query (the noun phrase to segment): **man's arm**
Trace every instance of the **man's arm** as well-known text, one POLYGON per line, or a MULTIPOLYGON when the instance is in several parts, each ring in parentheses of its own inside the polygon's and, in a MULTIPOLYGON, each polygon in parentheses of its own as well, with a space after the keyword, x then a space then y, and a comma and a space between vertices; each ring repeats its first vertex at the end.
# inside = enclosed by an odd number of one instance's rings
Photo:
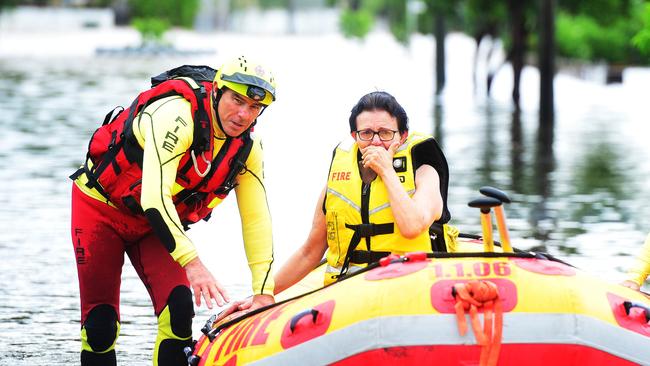
POLYGON ((246 170, 237 176, 237 185, 235 189, 242 225, 242 231, 245 249, 252 278, 252 286, 255 306, 262 306, 273 302, 274 282, 272 274, 273 254, 273 248, 271 220, 263 178, 263 154, 260 142, 255 140, 250 154, 246 162, 246 170))
POLYGON ((185 268, 187 277, 193 290, 197 306, 201 306, 201 295, 209 308, 212 308, 212 298, 220 307, 228 299, 225 290, 201 262, 194 246, 184 231, 172 199, 178 166, 181 158, 191 146, 193 135, 193 126, 190 103, 180 97, 169 97, 154 103, 143 111, 134 122, 134 133, 143 150, 143 163, 141 205, 153 229, 174 260, 185 268))
POLYGON ((304 243, 287 261, 275 276, 275 294, 279 293, 292 286, 310 273, 318 264, 322 258, 327 248, 326 225, 325 215, 322 210, 326 187, 320 194, 313 219, 312 227, 307 239, 304 243))
POLYGON ((621 285, 637 290, 639 290, 642 285, 645 281, 647 277, 650 272, 650 233, 646 239, 644 244, 641 250, 636 259, 634 266, 629 270, 627 274, 627 279, 621 285))

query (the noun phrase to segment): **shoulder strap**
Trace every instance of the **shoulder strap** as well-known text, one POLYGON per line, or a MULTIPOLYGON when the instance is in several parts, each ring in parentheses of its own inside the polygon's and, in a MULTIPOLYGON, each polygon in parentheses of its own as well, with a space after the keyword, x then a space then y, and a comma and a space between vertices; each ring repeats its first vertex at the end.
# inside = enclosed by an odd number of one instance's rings
POLYGON ((246 165, 245 163, 251 153, 254 142, 249 133, 246 133, 243 137, 243 145, 239 149, 233 158, 231 168, 222 185, 216 193, 219 194, 226 194, 236 187, 235 181, 236 177, 241 171, 246 169, 246 165))

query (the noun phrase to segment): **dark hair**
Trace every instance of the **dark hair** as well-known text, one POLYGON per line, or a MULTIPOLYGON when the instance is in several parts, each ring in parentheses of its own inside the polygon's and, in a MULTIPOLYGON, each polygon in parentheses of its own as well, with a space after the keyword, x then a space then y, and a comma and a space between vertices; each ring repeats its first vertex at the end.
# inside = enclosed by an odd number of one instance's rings
POLYGON ((353 132, 357 130, 356 119, 363 111, 371 111, 376 110, 385 111, 393 117, 397 119, 399 133, 403 133, 408 131, 408 117, 404 109, 391 94, 381 91, 376 91, 367 94, 362 97, 352 109, 349 119, 350 131, 353 132))

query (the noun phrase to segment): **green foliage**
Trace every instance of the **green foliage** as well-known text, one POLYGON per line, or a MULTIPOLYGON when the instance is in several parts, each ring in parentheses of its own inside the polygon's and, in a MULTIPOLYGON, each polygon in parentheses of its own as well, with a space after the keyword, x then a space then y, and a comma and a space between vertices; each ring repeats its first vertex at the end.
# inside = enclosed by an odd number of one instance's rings
POLYGON ((630 40, 634 32, 636 22, 621 18, 606 25, 598 23, 596 19, 587 15, 572 16, 564 12, 559 12, 556 22, 556 35, 558 54, 562 56, 586 60, 600 60, 612 63, 621 63, 630 62, 634 57, 634 53, 630 46, 630 40))
POLYGON ((169 22, 163 19, 157 18, 136 18, 132 20, 132 26, 140 32, 143 44, 159 44, 163 43, 163 39, 164 33, 170 28, 169 22))
POLYGON ((643 11, 640 15, 643 27, 632 39, 633 45, 644 55, 650 57, 650 4, 646 4, 643 11))
POLYGON ((460 9, 463 20, 463 30, 472 35, 479 34, 483 32, 491 33, 494 35, 504 34, 508 32, 507 23, 502 20, 509 18, 505 2, 498 0, 468 0, 463 2, 460 9))
POLYGON ((599 24, 608 25, 618 22, 622 18, 629 18, 631 14, 632 6, 634 2, 640 0, 591 0, 587 1, 583 0, 559 0, 558 5, 562 10, 571 15, 585 15, 596 20, 599 24))
POLYGON ((558 55, 576 59, 589 60, 593 58, 593 52, 588 40, 590 36, 597 33, 600 27, 591 17, 585 16, 577 16, 573 17, 565 12, 560 12, 557 17, 556 22, 556 42, 558 55))
POLYGON ((259 4, 262 9, 285 8, 288 7, 289 3, 290 0, 259 0, 259 4))
POLYGON ((2 10, 5 9, 12 8, 18 5, 19 1, 17 0, 0 0, 0 12, 4 11, 2 10))
POLYGON ((374 21, 372 13, 368 10, 362 9, 356 11, 348 9, 344 9, 341 14, 340 23, 340 27, 342 32, 345 37, 350 38, 356 37, 359 38, 363 38, 367 35, 374 25, 374 21))
POLYGON ((185 0, 181 1, 173 0, 129 0, 129 4, 134 18, 158 18, 167 21, 170 25, 190 28, 193 24, 194 20, 199 8, 199 0, 185 0))

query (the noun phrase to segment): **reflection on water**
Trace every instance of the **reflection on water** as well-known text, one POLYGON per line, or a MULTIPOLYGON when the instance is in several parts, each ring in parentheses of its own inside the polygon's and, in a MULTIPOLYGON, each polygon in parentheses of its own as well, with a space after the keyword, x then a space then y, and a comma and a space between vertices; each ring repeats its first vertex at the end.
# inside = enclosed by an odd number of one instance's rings
MULTIPOLYGON (((559 103, 555 129, 539 131, 536 111, 512 111, 507 102, 476 99, 472 104, 466 97, 445 96, 429 109, 431 119, 412 119, 411 128, 435 134, 448 157, 451 171, 449 202, 454 224, 466 232, 480 232, 479 214, 465 205, 482 185, 494 185, 508 192, 515 201, 506 208, 514 244, 523 249, 542 248, 568 261, 609 278, 618 278, 650 227, 649 191, 646 182, 650 177, 650 148, 639 136, 639 126, 644 126, 640 105, 603 102, 602 95, 592 95, 591 86, 584 86, 575 107, 559 103)), ((0 198, 0 218, 6 231, 0 237, 0 256, 3 261, 0 276, 0 325, 4 348, 0 355, 0 364, 76 364, 79 347, 79 310, 75 267, 69 236, 69 175, 81 161, 90 134, 113 106, 128 104, 140 89, 146 88, 149 77, 182 62, 201 64, 205 60, 149 59, 92 59, 0 60, 0 127, 3 133, 0 149, 0 179, 4 188, 0 198)), ((295 130, 295 122, 315 115, 313 100, 294 100, 290 111, 282 115, 282 106, 264 116, 280 127, 264 129, 269 197, 274 218, 276 251, 287 254, 300 243, 307 227, 297 230, 293 216, 310 216, 316 196, 305 194, 306 200, 286 200, 286 196, 296 197, 291 157, 278 147, 284 133, 304 134, 288 138, 299 145, 308 128, 323 129, 322 125, 295 130)), ((127 365, 148 365, 156 326, 146 291, 129 264, 124 268, 121 310, 123 317, 121 337, 118 342, 118 360, 127 365)), ((246 296, 248 287, 245 264, 229 277, 223 271, 218 274, 234 298, 246 296)), ((316 192, 322 187, 322 167, 312 168, 304 163, 305 191, 316 192)), ((405 85, 392 92, 410 105, 429 105, 425 95, 405 85)), ((227 262, 221 251, 229 247, 241 255, 236 237, 229 237, 207 257, 227 262)), ((355 101, 332 90, 327 103, 342 107, 345 114, 355 101)), ((329 152, 336 141, 325 138, 305 142, 329 152)), ((201 308, 197 313, 195 333, 212 312, 201 308)), ((287 95, 301 86, 286 82, 287 95)), ((221 210, 214 221, 225 219, 221 210)), ((192 229, 194 235, 201 235, 201 229, 192 229)), ((294 94, 293 99, 310 97, 294 94)), ((561 77, 555 87, 563 87, 561 77)))

